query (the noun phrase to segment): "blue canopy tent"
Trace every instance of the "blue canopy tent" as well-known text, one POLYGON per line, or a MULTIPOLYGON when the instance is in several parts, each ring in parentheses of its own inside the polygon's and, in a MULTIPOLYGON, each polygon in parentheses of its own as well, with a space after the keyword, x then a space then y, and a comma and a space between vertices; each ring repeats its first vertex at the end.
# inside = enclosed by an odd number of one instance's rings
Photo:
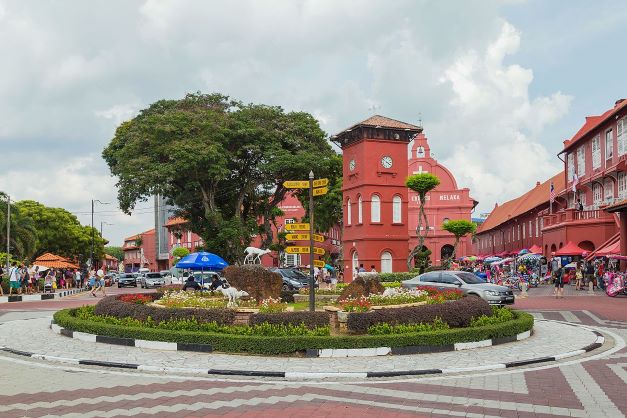
POLYGON ((220 271, 229 265, 227 262, 219 256, 208 252, 199 252, 195 253, 192 253, 184 257, 174 266, 179 269, 185 269, 207 271, 220 271))

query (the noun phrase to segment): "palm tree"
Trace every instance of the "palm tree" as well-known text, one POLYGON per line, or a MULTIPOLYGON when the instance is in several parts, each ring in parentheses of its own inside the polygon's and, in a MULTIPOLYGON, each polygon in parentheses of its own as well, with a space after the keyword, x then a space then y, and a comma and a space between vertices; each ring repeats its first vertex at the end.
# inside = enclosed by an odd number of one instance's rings
MULTIPOLYGON (((31 218, 21 215, 18 208, 12 204, 11 209, 10 238, 10 242, 11 252, 14 257, 22 260, 29 259, 35 254, 37 247, 37 231, 31 218)), ((0 192, 0 248, 5 249, 7 238, 7 204, 8 198, 5 193, 0 192)))

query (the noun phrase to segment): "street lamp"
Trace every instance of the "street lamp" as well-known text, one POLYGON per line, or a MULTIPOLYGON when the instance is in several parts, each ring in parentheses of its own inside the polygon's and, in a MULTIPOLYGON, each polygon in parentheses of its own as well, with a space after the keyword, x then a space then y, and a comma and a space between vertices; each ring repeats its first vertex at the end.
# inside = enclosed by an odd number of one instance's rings
POLYGON ((96 202, 102 205, 107 205, 111 203, 101 201, 96 199, 92 199, 91 202, 91 241, 90 264, 90 271, 94 266, 94 239, 95 241, 94 232, 95 228, 94 227, 94 203, 96 202))
POLYGON ((101 221, 100 224, 100 234, 102 238, 103 236, 103 225, 112 226, 114 226, 114 224, 106 222, 107 221, 101 221))

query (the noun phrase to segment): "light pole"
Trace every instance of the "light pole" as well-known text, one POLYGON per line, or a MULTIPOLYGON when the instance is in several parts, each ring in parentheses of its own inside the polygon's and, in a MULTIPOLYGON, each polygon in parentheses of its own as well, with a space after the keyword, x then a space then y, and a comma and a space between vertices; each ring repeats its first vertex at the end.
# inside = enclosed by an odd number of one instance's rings
POLYGON ((309 310, 313 312, 315 309, 315 288, 314 265, 314 242, 313 238, 314 234, 314 225, 313 188, 314 174, 312 169, 309 174, 309 210, 310 232, 310 269, 309 292, 309 310))
POLYGON ((6 248, 7 252, 6 267, 7 276, 10 268, 10 261, 9 263, 10 255, 10 234, 11 212, 11 200, 10 195, 7 194, 7 237, 6 248))
POLYGON ((91 241, 90 264, 90 270, 94 268, 94 245, 95 235, 94 230, 95 232, 94 223, 94 203, 96 202, 102 205, 106 205, 110 203, 99 201, 101 200, 93 199, 91 201, 91 241))
POLYGON ((112 226, 114 226, 114 224, 106 222, 107 221, 101 221, 100 224, 100 234, 102 238, 103 236, 103 225, 112 226))

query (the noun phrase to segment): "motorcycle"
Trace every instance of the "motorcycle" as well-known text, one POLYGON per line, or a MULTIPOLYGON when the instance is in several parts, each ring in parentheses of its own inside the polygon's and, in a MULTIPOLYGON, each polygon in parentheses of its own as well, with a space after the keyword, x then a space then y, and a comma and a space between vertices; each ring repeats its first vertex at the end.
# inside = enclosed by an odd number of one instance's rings
POLYGON ((611 297, 615 297, 622 293, 627 295, 627 290, 625 285, 625 281, 621 275, 615 275, 614 277, 606 279, 606 287, 605 285, 606 294, 611 297))

